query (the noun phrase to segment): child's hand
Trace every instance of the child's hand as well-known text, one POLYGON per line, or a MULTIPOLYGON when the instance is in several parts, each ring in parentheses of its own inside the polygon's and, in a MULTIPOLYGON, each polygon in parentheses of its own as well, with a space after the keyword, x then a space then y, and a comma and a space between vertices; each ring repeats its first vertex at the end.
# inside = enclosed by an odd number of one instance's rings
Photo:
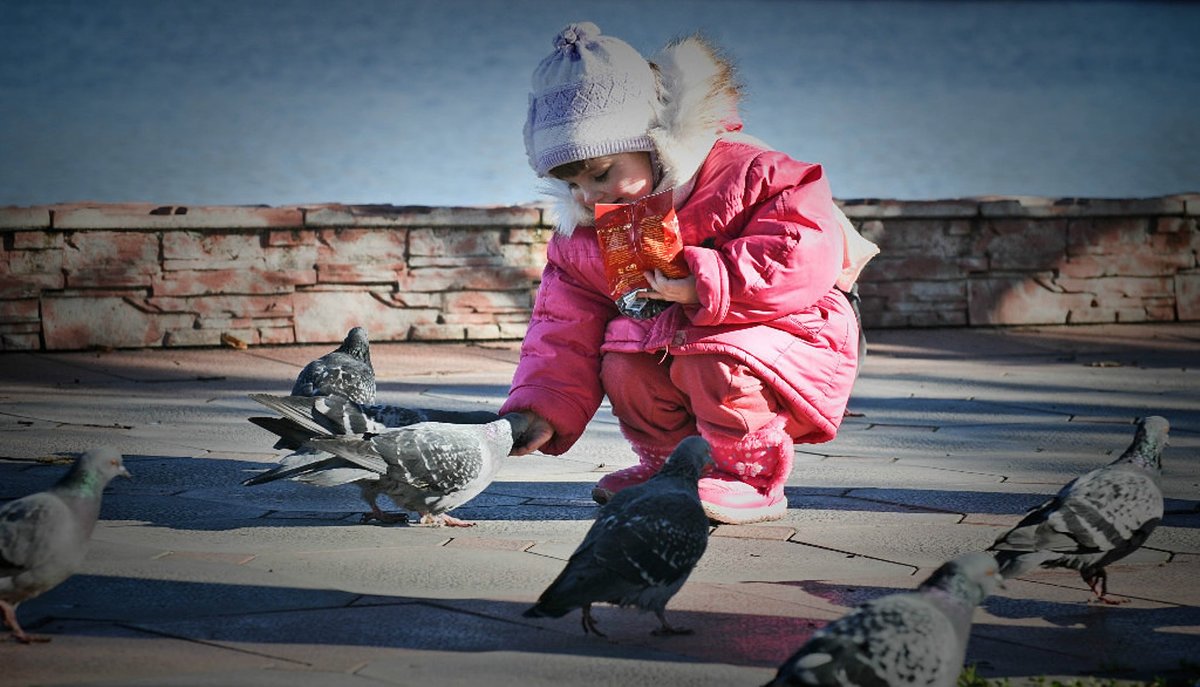
POLYGON ((679 279, 669 279, 659 270, 643 272, 650 285, 650 289, 639 292, 638 297, 662 300, 686 304, 698 304, 699 302, 694 275, 689 275, 679 279))
POLYGON ((529 427, 521 437, 514 437, 514 445, 509 455, 516 456, 521 456, 529 454, 537 450, 554 436, 553 427, 542 417, 531 411, 520 411, 521 414, 529 419, 529 427))

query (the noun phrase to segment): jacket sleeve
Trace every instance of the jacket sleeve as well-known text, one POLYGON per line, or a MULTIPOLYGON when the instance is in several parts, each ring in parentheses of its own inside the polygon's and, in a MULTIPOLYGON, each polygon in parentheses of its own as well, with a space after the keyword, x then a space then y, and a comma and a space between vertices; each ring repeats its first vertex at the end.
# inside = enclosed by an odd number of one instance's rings
POLYGON ((606 324, 616 313, 615 305, 607 296, 587 286, 581 276, 572 270, 569 258, 564 258, 562 244, 570 241, 556 238, 551 245, 518 365, 508 397, 500 410, 500 414, 530 409, 547 420, 555 430, 554 437, 540 449, 543 454, 558 455, 566 451, 576 442, 599 407, 603 397, 600 375, 600 357, 606 324))
POLYGON ((737 236, 717 249, 689 246, 683 252, 696 281, 700 306, 688 309, 692 322, 698 325, 742 324, 767 321, 808 308, 829 292, 841 272, 844 240, 828 183, 820 165, 798 162, 779 152, 762 152, 748 165, 741 211, 733 219, 743 225, 737 236))

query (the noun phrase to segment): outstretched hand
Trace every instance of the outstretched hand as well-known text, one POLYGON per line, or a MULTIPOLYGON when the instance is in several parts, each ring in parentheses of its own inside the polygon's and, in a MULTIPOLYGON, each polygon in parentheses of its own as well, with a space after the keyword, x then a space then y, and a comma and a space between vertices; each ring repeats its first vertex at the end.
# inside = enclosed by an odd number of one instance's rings
POLYGON ((520 411, 520 414, 528 419, 529 425, 526 431, 519 437, 514 437, 514 445, 509 455, 516 456, 521 456, 529 454, 537 450, 551 439, 555 433, 548 421, 532 411, 520 411))
POLYGON ((699 304, 695 278, 692 274, 679 279, 668 279, 661 270, 643 272, 651 288, 639 292, 638 297, 661 300, 685 304, 699 304))

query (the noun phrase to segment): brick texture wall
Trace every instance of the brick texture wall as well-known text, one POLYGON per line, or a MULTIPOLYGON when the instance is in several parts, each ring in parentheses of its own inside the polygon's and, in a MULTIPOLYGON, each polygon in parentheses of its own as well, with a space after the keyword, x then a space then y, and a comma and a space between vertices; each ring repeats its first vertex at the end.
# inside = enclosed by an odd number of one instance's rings
MULTIPOLYGON (((0 351, 279 344, 339 341, 351 326, 363 325, 375 341, 519 340, 525 331, 551 231, 539 207, 467 208, 320 205, 289 207, 188 207, 133 204, 78 204, 0 209, 0 351)), ((1200 320, 1200 193, 1159 198, 1120 200, 997 197, 948 201, 844 200, 842 207, 861 232, 883 248, 860 279, 867 328, 1200 320)))

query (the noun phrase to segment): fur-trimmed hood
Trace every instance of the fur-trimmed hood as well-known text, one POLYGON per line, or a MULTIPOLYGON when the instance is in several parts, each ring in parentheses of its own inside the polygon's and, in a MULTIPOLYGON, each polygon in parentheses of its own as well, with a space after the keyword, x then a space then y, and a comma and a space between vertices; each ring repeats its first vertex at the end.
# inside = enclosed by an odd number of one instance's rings
MULTIPOLYGON (((711 43, 697 34, 670 43, 649 60, 658 80, 659 109, 648 133, 655 146, 652 155, 659 165, 661 176, 654 192, 675 188, 677 206, 686 200, 694 177, 714 144, 720 138, 732 136, 753 140, 740 132, 741 122, 737 111, 742 89, 735 79, 733 66, 711 43)), ((577 225, 593 225, 593 213, 574 200, 567 182, 547 176, 541 191, 550 198, 556 231, 569 237, 577 225)))

